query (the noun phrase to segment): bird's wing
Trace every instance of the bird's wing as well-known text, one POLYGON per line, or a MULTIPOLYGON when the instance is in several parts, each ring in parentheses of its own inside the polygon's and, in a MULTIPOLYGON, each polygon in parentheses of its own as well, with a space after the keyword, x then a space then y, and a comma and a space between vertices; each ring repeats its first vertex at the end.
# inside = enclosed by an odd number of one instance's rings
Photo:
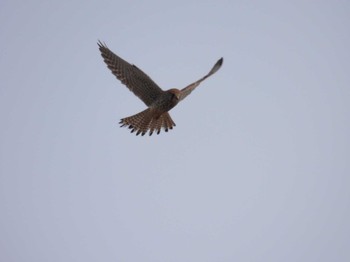
POLYGON ((184 88, 180 91, 179 100, 182 100, 190 94, 199 84, 207 78, 215 73, 219 70, 223 63, 223 58, 220 58, 213 67, 207 75, 206 75, 200 79, 184 88))
POLYGON ((124 84, 137 96, 148 106, 164 91, 146 74, 134 65, 130 64, 115 54, 103 43, 99 41, 98 43, 99 49, 104 60, 108 67, 117 78, 124 84))

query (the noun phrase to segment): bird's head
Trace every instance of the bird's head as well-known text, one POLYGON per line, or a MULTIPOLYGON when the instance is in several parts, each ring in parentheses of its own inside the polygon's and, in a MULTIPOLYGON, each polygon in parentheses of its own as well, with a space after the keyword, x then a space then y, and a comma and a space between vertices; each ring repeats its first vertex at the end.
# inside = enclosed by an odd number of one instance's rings
POLYGON ((171 89, 167 91, 172 95, 172 100, 176 101, 177 103, 180 98, 180 95, 181 91, 177 89, 173 88, 175 89, 171 89))

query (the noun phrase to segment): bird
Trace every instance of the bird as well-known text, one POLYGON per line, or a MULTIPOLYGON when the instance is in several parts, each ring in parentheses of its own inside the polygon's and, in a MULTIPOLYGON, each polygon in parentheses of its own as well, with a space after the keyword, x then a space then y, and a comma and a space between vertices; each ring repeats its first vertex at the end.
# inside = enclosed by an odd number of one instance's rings
POLYGON ((167 132, 176 126, 169 113, 169 111, 185 98, 203 81, 218 71, 221 67, 223 63, 223 56, 218 60, 207 74, 198 80, 190 84, 181 90, 173 88, 166 91, 162 90, 150 77, 135 65, 126 61, 111 51, 104 42, 98 41, 97 43, 103 59, 107 66, 116 77, 123 84, 146 104, 147 109, 128 117, 122 118, 119 123, 123 127, 128 127, 131 131, 131 133, 141 134, 143 137, 148 131, 150 136, 155 132, 159 134, 162 128, 167 132))

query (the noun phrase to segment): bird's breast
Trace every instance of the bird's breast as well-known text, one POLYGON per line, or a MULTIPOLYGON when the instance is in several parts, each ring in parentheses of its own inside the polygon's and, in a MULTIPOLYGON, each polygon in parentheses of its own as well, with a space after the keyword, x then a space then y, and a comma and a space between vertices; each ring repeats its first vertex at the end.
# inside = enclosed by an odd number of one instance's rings
POLYGON ((177 105, 178 101, 171 93, 164 93, 164 94, 157 98, 151 106, 153 108, 162 112, 166 112, 170 110, 177 105))

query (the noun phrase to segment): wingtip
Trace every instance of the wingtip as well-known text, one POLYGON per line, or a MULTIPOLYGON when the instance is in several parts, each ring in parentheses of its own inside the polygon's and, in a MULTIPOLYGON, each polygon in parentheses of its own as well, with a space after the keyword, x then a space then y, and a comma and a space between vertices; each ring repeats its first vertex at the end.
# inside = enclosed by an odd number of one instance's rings
POLYGON ((98 39, 97 45, 98 43, 99 48, 107 48, 107 45, 105 43, 98 39))
POLYGON ((217 72, 221 67, 223 63, 223 57, 221 57, 215 64, 211 70, 208 74, 209 75, 211 75, 217 72))
POLYGON ((223 60, 224 60, 222 56, 217 62, 217 64, 221 66, 223 64, 223 60))

